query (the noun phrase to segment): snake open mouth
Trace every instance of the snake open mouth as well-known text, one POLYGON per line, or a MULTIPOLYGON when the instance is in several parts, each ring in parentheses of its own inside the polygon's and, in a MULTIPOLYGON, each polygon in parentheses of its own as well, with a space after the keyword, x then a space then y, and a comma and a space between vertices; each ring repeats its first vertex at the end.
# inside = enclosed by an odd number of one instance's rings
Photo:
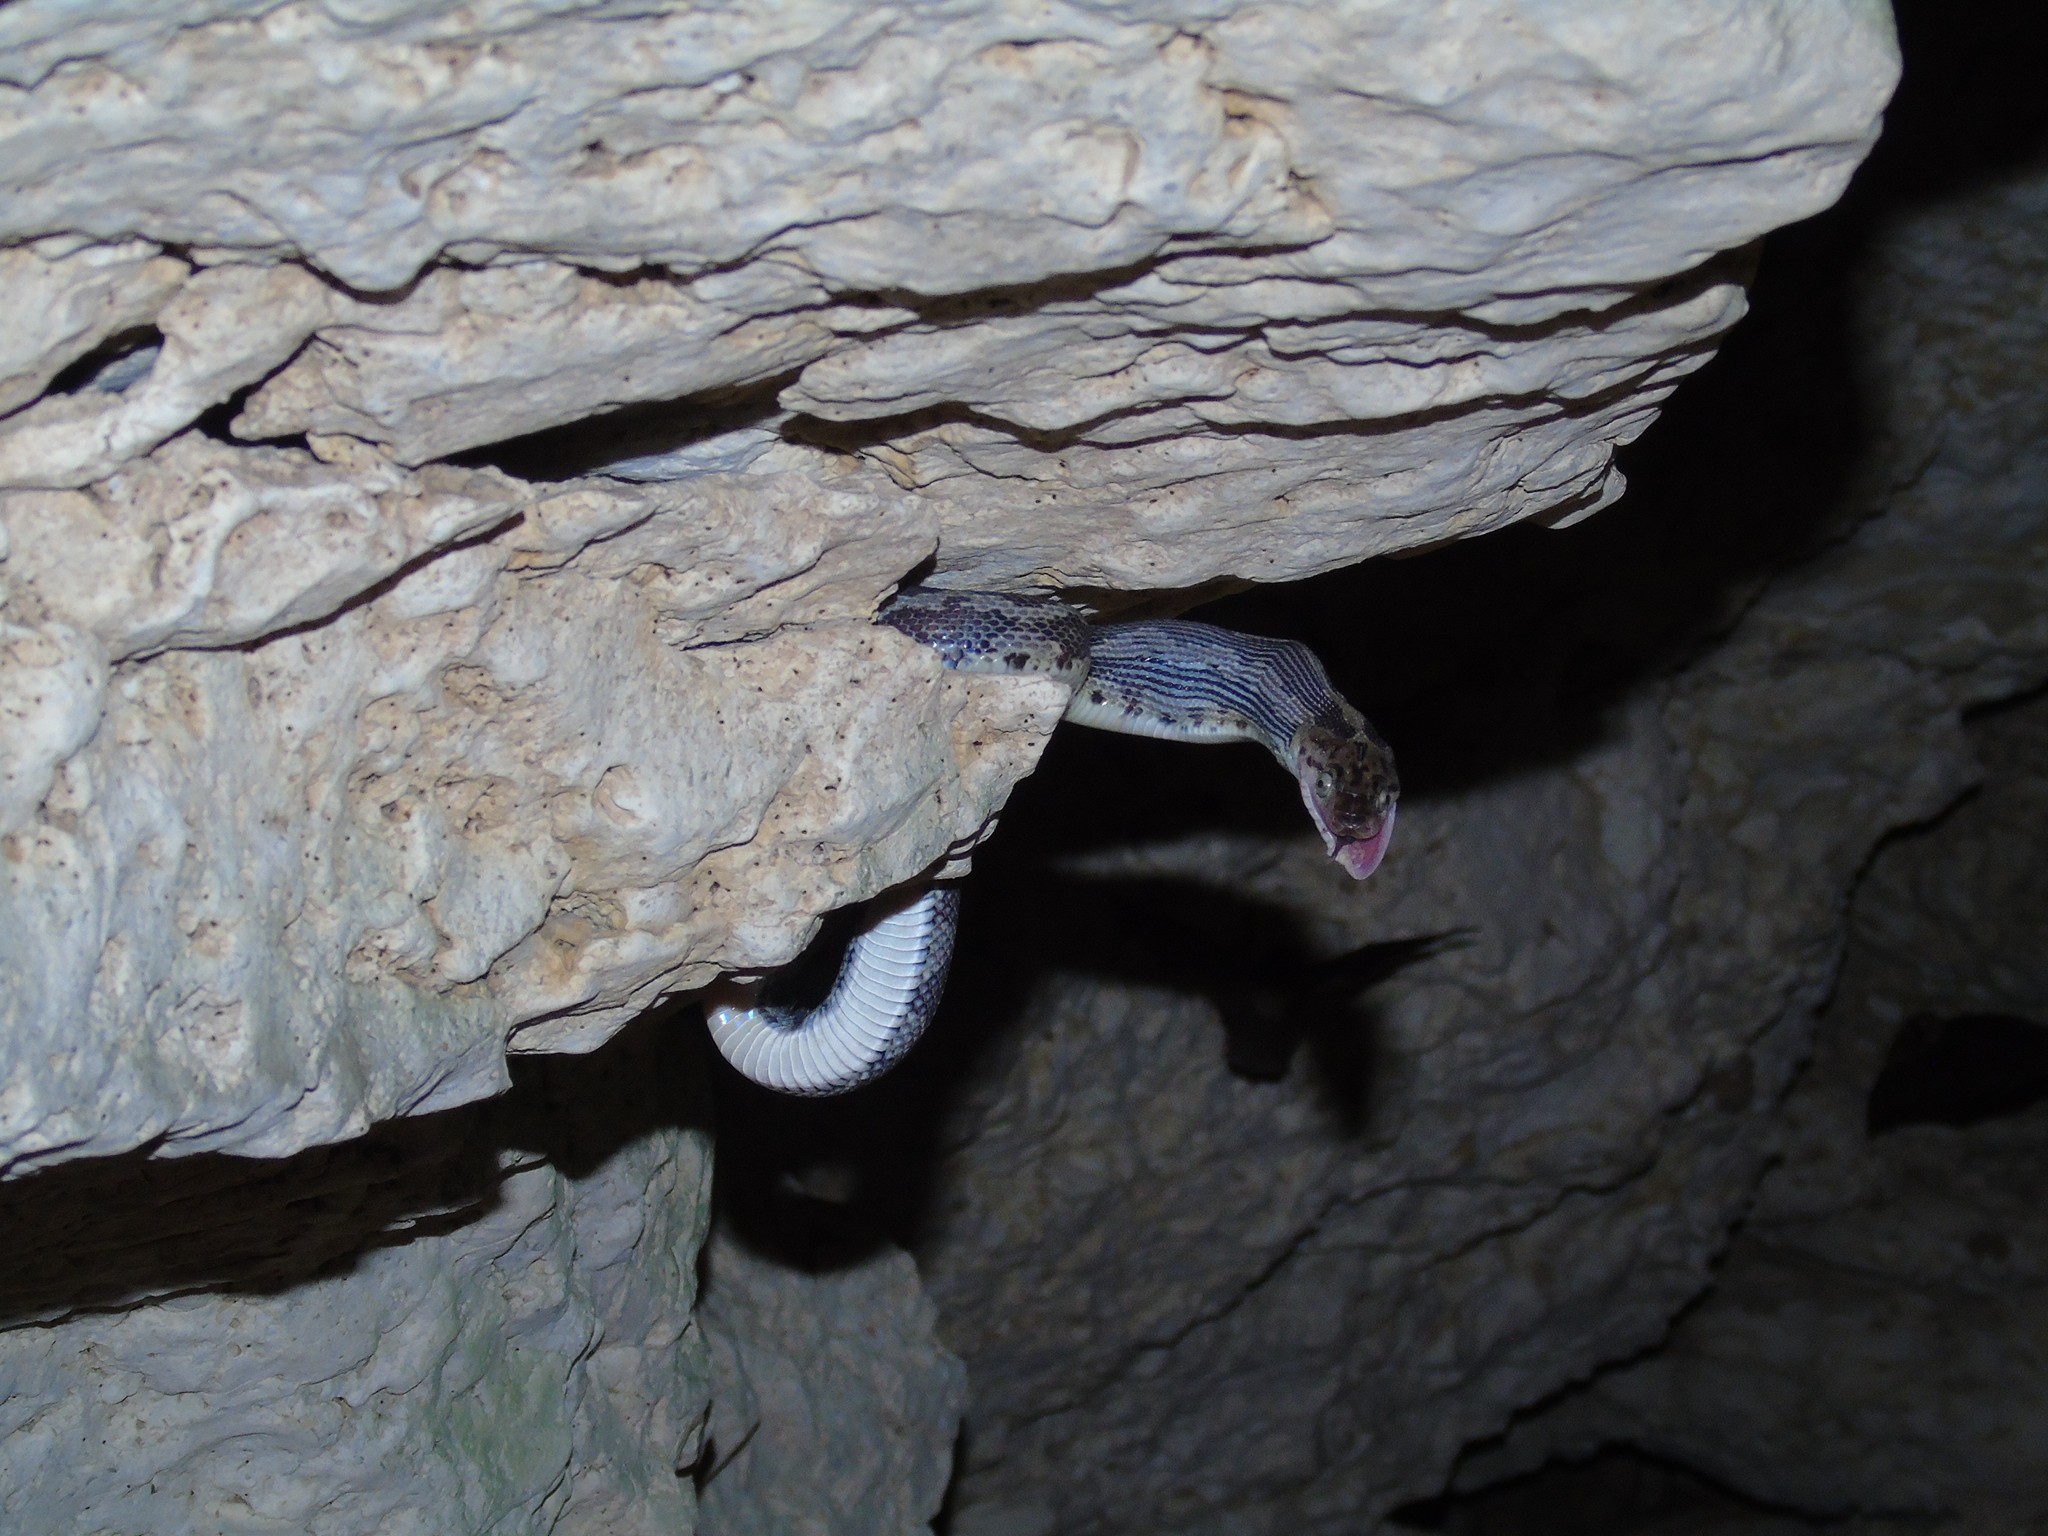
POLYGON ((1385 815, 1374 831, 1364 837, 1339 841, 1330 850, 1334 857, 1354 878, 1362 880, 1373 874, 1384 858, 1394 830, 1396 807, 1390 804, 1385 815))

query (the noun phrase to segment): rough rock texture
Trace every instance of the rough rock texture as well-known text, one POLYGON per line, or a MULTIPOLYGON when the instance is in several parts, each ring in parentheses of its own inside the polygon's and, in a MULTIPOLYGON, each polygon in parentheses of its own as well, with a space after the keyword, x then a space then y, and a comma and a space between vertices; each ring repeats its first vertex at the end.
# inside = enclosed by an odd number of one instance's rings
POLYGON ((956 679, 866 621, 889 587, 936 552, 938 580, 1132 587, 1295 576, 1527 517, 1583 514, 1620 492, 1608 461, 1743 309, 1729 250, 1831 201, 1870 142, 1896 66, 1887 14, 1871 0, 1700 0, 1657 8, 1501 1, 1424 14, 1405 4, 688 8, 511 0, 493 6, 20 0, 0 13, 4 273, 20 316, 0 350, 1 835, 6 839, 0 1160, 19 1167, 145 1145, 276 1155, 500 1088, 502 1049, 588 1049, 659 993, 796 955, 821 912, 916 875, 973 838, 1042 745, 1060 701, 1047 686, 956 679), (639 482, 561 477, 630 452, 639 482))
POLYGON ((712 1358, 713 1410, 702 1477, 702 1536, 864 1536, 925 1530, 946 1492, 966 1390, 964 1366, 934 1338, 936 1314, 909 1256, 893 1246, 812 1272, 776 1263, 721 1228, 705 1250, 706 1283, 699 1318, 712 1358))
MULTIPOLYGON (((1758 325, 1683 396, 1647 455, 1636 501, 1569 535, 1519 534, 1221 609, 1218 616, 1315 639, 1414 769, 1396 852, 1364 888, 1328 868, 1279 777, 1256 755, 1183 768, 1172 748, 1061 737, 980 860, 949 1010, 897 1103, 813 1132, 792 1158, 838 1154, 863 1164, 874 1218, 913 1238, 949 1344, 967 1360, 972 1394, 952 1529, 960 1536, 1350 1531, 1444 1486, 1460 1453, 1605 1364, 1643 1353, 1701 1292, 1767 1166, 1798 1151, 1801 1119, 1781 1109, 1840 971, 1852 890, 1886 834, 1935 818, 1980 776, 1963 713, 2048 680, 2048 425, 2042 389, 2043 180, 2038 172, 1881 200, 1781 247, 1783 288, 1766 253, 1758 325), (896 1130, 913 1103, 939 1123, 896 1130)), ((1473 1484, 1618 1437, 1676 1454, 1768 1500, 1913 1512, 2002 1499, 2038 1517, 2038 1297, 2030 1119, 1968 1131, 1897 1129, 1869 1211, 1824 1164, 1793 1257, 1729 1257, 1729 1296, 1678 1333, 1673 1361, 1605 1378, 1586 1419, 1540 1416, 1466 1471, 1473 1484), (1804 1292, 1783 1277, 1792 1259, 1838 1272, 1804 1292)), ((2031 957, 1998 987, 1920 984, 1944 1012, 2013 1008, 2040 951, 2037 907, 1979 935, 2031 957)), ((2008 828, 2009 860, 1981 878, 1964 915, 2018 901, 2032 846, 2008 828)), ((1880 926, 1887 954, 1924 939, 1880 926)), ((1848 1090, 1858 1144, 1866 1075, 1848 1090)), ((1932 948, 1937 968, 1977 950, 1932 948)))
MULTIPOLYGON (((1846 960, 1816 1035, 1811 1065, 1783 1109, 1779 1155, 1710 1292, 1646 1358, 1597 1376, 1460 1469, 1465 1486, 1606 1443, 1626 1443, 1681 1460, 1754 1497, 1828 1518, 1858 1511, 1951 1518, 1959 1531, 2030 1529, 2048 1514, 2048 1378, 2042 1356, 2048 1240, 2037 1198, 2048 1090, 2048 892, 2038 855, 2048 831, 2048 717, 2039 694, 1976 720, 1958 783, 1977 785, 1968 799, 1880 849, 1854 892, 1846 960)), ((2005 167, 1985 184, 1910 212, 1887 227, 1868 301, 1897 412, 1929 427, 1921 472, 1892 508, 1959 542, 2009 528, 2020 540, 1990 542, 1976 572, 1929 558, 1910 579, 1889 582, 1884 607, 1920 615, 1915 643, 1898 649, 1898 665, 1922 675, 1957 675, 1965 652, 1991 653, 2042 621, 2041 573, 2048 568, 2048 318, 2048 144, 2036 137, 2033 163, 2005 167)), ((1875 651, 1866 621, 1834 608, 1825 620, 1875 651)))
MULTIPOLYGON (((1412 803, 1403 818, 1404 856, 1363 892, 1347 891, 1300 838, 1213 836, 1072 867, 1115 905, 1119 881, 1182 883, 1299 915, 1324 955, 1399 936, 1474 929, 1469 944, 1428 958, 1375 994, 1370 1099, 1337 1099, 1305 1069, 1274 1085, 1234 1079, 1219 1048, 1217 1004, 1200 996, 1200 929, 1182 941, 1184 985, 1085 978, 1042 989, 1018 1022, 1016 1047, 951 1130, 935 1230, 920 1257, 975 1389, 962 1508, 1045 1509, 1045 1530, 1334 1531, 1437 1488, 1456 1452, 1597 1364, 1648 1347, 1694 1293, 1774 1148, 1773 1107, 1804 1050, 1838 955, 1842 899, 1879 832, 1933 814, 1969 780, 1957 709, 2048 677, 2048 571, 2040 500, 1902 498, 1854 543, 1776 587, 1714 657, 1614 715, 1609 739, 1563 766, 1412 803), (1930 634, 1924 611, 1958 582, 1992 584, 1991 625, 1930 634)), ((1076 927, 1035 936, 1057 949, 1086 943, 1076 927)))
POLYGON ((488 471, 400 468, 345 439, 327 452, 233 448, 190 433, 90 491, 17 493, 7 504, 11 684, 21 704, 11 736, 6 1137, 14 1159, 114 1150, 145 1140, 270 1154, 359 1130, 373 1117, 458 1103, 501 1086, 506 1034, 528 1023, 528 1049, 594 1043, 662 986, 788 955, 805 932, 791 917, 907 876, 974 832, 1057 719, 1058 689, 963 680, 864 619, 876 596, 931 544, 915 508, 809 486, 801 519, 776 502, 784 483, 532 493, 488 471), (423 562, 437 544, 495 526, 497 535, 423 562))
POLYGON ((1831 1517, 1855 1510, 1961 1515, 1992 1529, 2021 1529, 2048 1506, 2048 1367, 2039 1344, 2048 1325, 2048 1234, 2036 1188, 2048 1137, 2048 889, 2039 858, 2048 830, 2048 706, 2039 697, 1974 729, 1987 774, 1982 790, 1932 827, 1887 846, 1856 893, 1850 957, 1825 1017, 1811 1068, 1788 1103, 1784 1164, 1771 1173, 1709 1296, 1651 1357, 1601 1377, 1464 1470, 1475 1481, 1548 1452, 1626 1441, 1702 1469, 1753 1497, 1831 1517), (2011 1017, 2020 1049, 1896 1049, 1915 1017, 2011 1017), (1917 1102, 1929 1119, 1871 1127, 1889 1104, 1910 1114, 1917 1102))
POLYGON ((1018 1059, 975 1109, 972 1144, 945 1172, 952 1205, 926 1251, 934 1291, 976 1386, 964 1507, 1047 1508, 1053 1529, 1329 1530, 1432 1487, 1459 1441, 1482 1438, 1599 1362, 1650 1346, 1691 1293, 1767 1158, 1784 1157, 1713 1298, 1643 1365, 1614 1375, 1465 1469, 1469 1484, 1617 1439, 1675 1457, 1759 1498, 1817 1512, 2043 1511, 2037 1170, 2042 1122, 1902 1129, 1864 1150, 1863 1101, 1898 1019, 1919 1011, 2042 1013, 2038 828, 1994 788, 1928 839, 1889 851, 1866 884, 1859 946, 1829 1029, 1863 1034, 1854 1065, 1826 1055, 1781 1130, 1775 1108, 1835 972, 1844 896, 1879 833, 1933 815, 1976 777, 1956 712, 2048 676, 2048 460, 2042 459, 2042 181, 2030 180, 1941 207, 1890 230, 1861 311, 1893 468, 1913 476, 1852 541, 1779 580, 1714 654, 1615 713, 1605 742, 1562 766, 1413 805, 1403 822, 1406 856, 1354 897, 1297 849, 1216 841, 1122 860, 1118 872, 1212 877, 1305 912, 1327 953, 1393 934, 1477 930, 1377 995, 1373 1108, 1348 1146, 1299 1078, 1263 1089, 1224 1075, 1210 1005, 1125 985, 1072 982, 1027 1011, 1018 1059), (1111 1240, 1137 1221, 1155 1234, 1145 1245, 1111 1240))
POLYGON ((691 1528, 695 1499, 686 1470, 700 1455, 709 1408, 709 1362, 689 1314, 709 1191, 709 1138, 691 1124, 679 1051, 645 1030, 600 1061, 528 1066, 506 1100, 385 1127, 364 1139, 270 1163, 207 1155, 168 1163, 130 1158, 75 1164, 0 1191, 10 1249, 0 1310, 0 1521, 10 1531, 46 1533, 316 1533, 579 1532, 594 1536, 668 1536, 691 1528))

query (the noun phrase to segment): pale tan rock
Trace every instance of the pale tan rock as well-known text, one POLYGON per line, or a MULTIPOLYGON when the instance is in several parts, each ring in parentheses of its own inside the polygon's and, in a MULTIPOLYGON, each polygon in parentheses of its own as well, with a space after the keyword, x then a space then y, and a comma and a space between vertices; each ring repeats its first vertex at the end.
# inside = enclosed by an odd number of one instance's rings
POLYGON ((156 316, 164 348, 145 378, 118 394, 89 391, 44 399, 0 423, 0 487, 61 488, 85 485, 115 472, 192 423, 208 407, 263 376, 295 352, 319 322, 345 303, 333 289, 299 267, 223 266, 197 272, 156 316))
POLYGON ((203 248, 301 252, 348 284, 397 299, 357 309, 252 401, 244 431, 347 430, 387 442, 407 462, 647 399, 744 386, 803 369, 784 401, 836 442, 851 424, 942 405, 994 424, 862 426, 852 444, 943 508, 943 580, 1185 586, 1235 574, 1277 580, 1539 514, 1591 511, 1620 493, 1606 462, 1738 311, 1725 284, 1657 295, 1654 285, 1831 198, 1867 144, 1893 68, 1882 11, 1860 3, 1794 8, 1755 25, 1739 0, 1697 0, 1608 24, 1573 6, 1501 3, 1476 9, 1440 37, 1398 5, 1249 5, 1190 31, 1171 18, 977 11, 893 21, 843 9, 643 20, 630 46, 618 26, 510 6, 479 31, 464 12, 419 7, 352 27, 284 10, 152 35, 140 20, 103 34, 108 51, 34 83, 16 132, 21 213, 90 229, 116 204, 203 248), (178 156, 92 154, 97 136, 162 111, 179 115, 178 156), (35 136, 36 113, 99 98, 114 69, 139 86, 62 143, 35 136), (186 94, 208 69, 259 80, 285 110, 251 133, 257 99, 199 104, 186 94), (958 294, 1052 281, 1016 321, 958 294), (338 144, 380 166, 356 197, 327 168, 338 144), (1401 420, 1463 406, 1467 417, 1367 438, 1348 423, 1401 420), (505 272, 426 271, 443 252, 505 272), (1621 386, 1598 410, 1577 408, 1600 385, 1621 386), (560 262, 621 273, 610 286, 560 262))
POLYGON ((0 834, 12 833, 28 824, 53 786, 55 770, 89 741, 99 723, 101 694, 106 678, 106 655, 93 638, 61 622, 34 626, 0 623, 0 834))
POLYGON ((173 649, 219 649, 325 618, 410 561, 490 525, 516 518, 528 495, 523 487, 496 474, 434 466, 412 473, 361 451, 333 464, 294 450, 239 450, 188 434, 137 465, 84 491, 0 491, 0 514, 14 549, 6 570, 18 582, 16 604, 92 632, 115 660, 173 649))
POLYGON ((630 281, 600 279, 556 263, 530 263, 470 272, 434 271, 397 304, 358 307, 345 325, 327 327, 304 354, 256 392, 232 426, 244 438, 270 438, 307 432, 348 434, 385 444, 399 461, 414 464, 628 404, 752 384, 785 374, 871 331, 902 323, 910 314, 892 307, 835 305, 826 287, 793 265, 761 262, 736 274, 711 273, 686 284, 666 275, 630 281))
POLYGON ((20 493, 11 564, 63 634, 98 628, 81 662, 39 632, 16 643, 24 721, 13 801, 28 813, 61 770, 61 794, 17 843, 11 961, 36 980, 9 995, 13 1154, 149 1138, 277 1152, 358 1129, 370 1119, 487 1092, 502 1082, 505 1037, 536 1018, 523 1048, 589 1048, 662 991, 791 959, 821 911, 910 878, 978 833, 1047 738, 1066 697, 1056 684, 948 675, 930 652, 868 621, 877 594, 931 548, 919 508, 784 478, 639 489, 594 484, 545 499, 524 524, 516 484, 479 471, 399 469, 358 446, 347 475, 295 451, 237 452, 187 437, 95 493, 20 493), (26 1069, 43 1043, 70 1036, 79 1009, 124 1040, 136 1029, 154 1044, 111 1061, 60 1052, 55 1075, 26 1069), (498 532, 379 586, 422 546, 496 524, 498 532), (101 720, 91 644, 119 654, 159 654, 118 672, 101 720), (118 509, 183 506, 191 528, 137 526, 118 509))
POLYGON ((6 229, 149 227, 198 246, 296 247, 361 291, 398 288, 444 248, 471 260, 546 249, 608 267, 725 265, 776 241, 833 286, 947 293, 1122 266, 1190 234, 1221 246, 1310 245, 1273 276, 1365 275, 1377 303, 1432 311, 1489 302, 1510 322, 1573 304, 1504 296, 1621 291, 1681 269, 1778 223, 1786 204, 1829 195, 1866 147, 1893 68, 1887 17, 1871 4, 1833 4, 1762 13, 1736 0, 1699 0, 1649 13, 1537 3, 1477 6, 1448 25, 1398 4, 1244 6, 1186 27, 1178 14, 1011 11, 1001 6, 901 18, 823 3, 769 13, 677 11, 629 25, 517 3, 479 19, 455 4, 407 7, 350 21, 255 1, 81 25, 61 44, 50 21, 22 13, 0 35, 9 77, 27 88, 6 126, 19 181, 6 229), (169 123, 176 133, 145 143, 123 135, 169 123), (215 95, 208 83, 230 77, 257 88, 215 95))
POLYGON ((32 401, 63 368, 110 337, 152 322, 163 303, 188 276, 188 266, 145 240, 111 246, 54 238, 0 252, 0 291, 8 295, 11 322, 0 333, 0 416, 32 401))

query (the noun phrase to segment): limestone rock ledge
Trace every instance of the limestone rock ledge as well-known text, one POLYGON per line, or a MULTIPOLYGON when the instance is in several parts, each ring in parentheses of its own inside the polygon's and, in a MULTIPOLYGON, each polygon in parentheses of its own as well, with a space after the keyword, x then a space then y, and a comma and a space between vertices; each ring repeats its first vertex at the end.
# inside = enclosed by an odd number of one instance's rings
POLYGON ((976 838, 1057 719, 1057 689, 959 680, 867 620, 894 583, 930 560, 936 581, 1123 588, 1293 577, 1527 518, 1581 516, 1620 492, 1608 459, 1743 310, 1731 249, 1828 203, 1871 141, 1897 66, 1885 8, 1872 3, 1478 4, 1447 20, 1402 4, 700 8, 543 4, 19 3, 0 11, 0 270, 13 303, 0 345, 0 1080, 0 1162, 17 1170, 140 1146, 275 1155, 498 1089, 505 1050, 587 1049, 662 992, 790 959, 823 911, 911 877, 976 838), (575 475, 622 456, 630 420, 636 479, 575 475))

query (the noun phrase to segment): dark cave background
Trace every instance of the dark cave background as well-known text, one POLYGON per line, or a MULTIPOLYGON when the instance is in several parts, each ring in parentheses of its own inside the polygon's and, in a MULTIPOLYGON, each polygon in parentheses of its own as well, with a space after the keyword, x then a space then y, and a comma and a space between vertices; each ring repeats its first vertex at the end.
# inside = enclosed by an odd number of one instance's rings
MULTIPOLYGON (((1760 241, 1750 311, 1712 361, 1682 384, 1650 431, 1617 455, 1630 487, 1619 504, 1571 529, 1522 526, 1406 559, 1382 560, 1290 586, 1249 590, 1203 605, 1192 615, 1237 629, 1304 640, 1395 746, 1410 802, 1571 756, 1599 738, 1609 711, 1633 689, 1698 657, 1727 631, 1772 577, 1849 535, 1893 487, 1873 443, 1849 328, 1859 261, 1877 231, 1916 206, 2048 161, 2048 19, 2038 6, 2006 0, 1961 7, 1907 0, 1896 6, 1905 70, 1880 143, 1836 208, 1760 241)), ((1303 1050, 1334 1101, 1366 1114, 1372 1071, 1370 985, 1462 938, 1457 932, 1396 940, 1338 957, 1318 955, 1284 912, 1187 882, 1081 882, 1053 868, 1061 858, 1207 830, 1298 831, 1295 791, 1259 748, 1188 748, 1072 728, 1057 733, 1038 770, 1017 789, 966 890, 961 946, 941 1016, 903 1068, 841 1100, 791 1102, 754 1087, 714 1059, 720 1219, 747 1244, 796 1266, 831 1269, 887 1240, 915 1252, 928 1226, 943 1109, 1045 975, 1058 968, 1195 991, 1213 999, 1225 1026, 1216 1046, 1241 1078, 1270 1080, 1303 1050)), ((1461 1536, 1598 1536, 1746 1516, 1769 1530, 1809 1527, 1795 1512, 1769 1509, 1682 1465, 1621 1445, 1482 1490, 1407 1506, 1396 1523, 1461 1536)), ((1901 1025, 1867 1108, 1872 1135, 1915 1122, 1965 1125, 2019 1112, 2048 1097, 2048 1020, 1956 1013, 1901 1025)), ((808 953, 798 989, 822 990, 856 914, 840 914, 808 953)))

